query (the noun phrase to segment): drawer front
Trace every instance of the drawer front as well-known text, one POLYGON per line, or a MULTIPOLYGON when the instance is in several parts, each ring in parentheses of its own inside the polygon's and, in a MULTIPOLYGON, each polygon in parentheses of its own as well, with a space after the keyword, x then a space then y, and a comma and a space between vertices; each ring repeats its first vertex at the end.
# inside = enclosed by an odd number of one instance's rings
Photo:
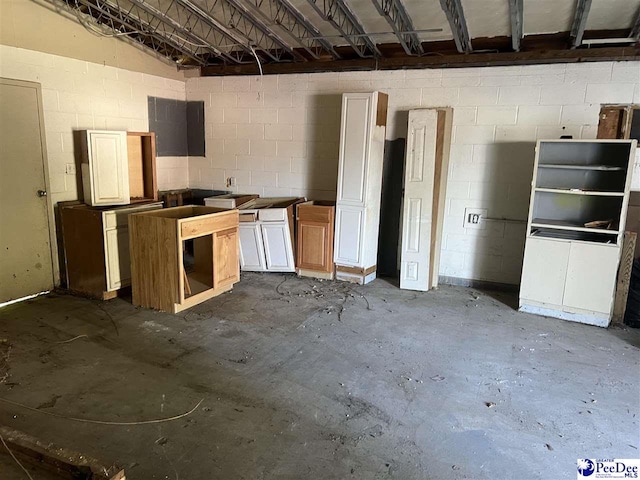
POLYGON ((107 211, 103 212, 103 218, 104 228, 107 229, 115 228, 123 226, 128 226, 128 215, 145 211, 157 209, 161 208, 161 204, 150 204, 148 205, 140 206, 107 211))
POLYGON ((258 210, 258 217, 260 221, 282 221, 286 220, 287 216, 287 210, 284 208, 272 208, 268 209, 262 209, 258 210))
POLYGON ((209 206, 221 208, 236 208, 236 199, 232 198, 223 198, 219 199, 215 198, 205 198, 205 206, 209 206))
POLYGON ((302 221, 306 221, 322 223, 329 223, 333 222, 334 212, 334 207, 313 205, 303 205, 298 207, 298 219, 302 221))
POLYGON ((192 220, 183 221, 181 224, 181 237, 186 238, 193 237, 206 234, 215 231, 223 230, 235 227, 238 227, 238 211, 233 211, 228 214, 202 218, 196 218, 192 220))

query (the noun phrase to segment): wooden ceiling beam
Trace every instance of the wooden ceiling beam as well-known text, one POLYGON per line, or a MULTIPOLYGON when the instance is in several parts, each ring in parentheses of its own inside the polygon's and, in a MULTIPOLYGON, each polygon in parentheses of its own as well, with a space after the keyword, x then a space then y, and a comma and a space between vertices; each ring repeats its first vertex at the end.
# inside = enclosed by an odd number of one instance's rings
MULTIPOLYGON (((264 74, 282 74, 311 73, 335 71, 358 71, 432 68, 446 68, 479 67, 583 62, 640 60, 640 49, 637 45, 626 47, 605 47, 585 49, 559 49, 523 50, 519 52, 507 51, 492 53, 461 54, 457 53, 417 56, 399 56, 374 59, 361 58, 326 61, 313 61, 302 63, 288 63, 266 64, 262 66, 264 74)), ((242 75, 255 75, 259 74, 257 65, 241 65, 209 66, 201 68, 201 76, 242 75)), ((508 41, 510 46, 510 38, 506 37, 508 41)))

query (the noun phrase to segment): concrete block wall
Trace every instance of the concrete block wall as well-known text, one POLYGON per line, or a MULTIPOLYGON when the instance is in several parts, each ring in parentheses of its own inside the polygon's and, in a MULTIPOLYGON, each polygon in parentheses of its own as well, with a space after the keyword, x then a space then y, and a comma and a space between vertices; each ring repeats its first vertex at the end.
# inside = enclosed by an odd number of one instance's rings
POLYGON ((187 100, 205 100, 206 157, 189 158, 189 183, 191 187, 225 189, 228 177, 234 177, 237 186, 231 190, 264 195, 303 195, 313 199, 334 199, 336 187, 341 93, 379 90, 389 94, 387 140, 406 137, 408 109, 451 105, 454 109, 454 126, 448 184, 441 270, 441 275, 513 284, 519 283, 522 262, 535 141, 567 135, 577 138, 595 138, 600 104, 640 102, 640 62, 595 63, 456 69, 334 73, 277 76, 196 78, 187 80, 187 100), (464 208, 486 208, 488 217, 484 229, 463 228, 464 208))
MULTIPOLYGON (((41 83, 50 184, 50 194, 53 202, 78 199, 79 170, 75 175, 67 173, 66 166, 74 163, 73 131, 80 129, 98 129, 148 131, 147 96, 157 96, 182 100, 186 98, 184 81, 170 79, 45 53, 8 46, 0 44, 0 77, 41 83)), ((160 157, 157 160, 159 189, 182 188, 188 186, 188 158, 160 157)))
MULTIPOLYGON (((41 83, 49 179, 49 194, 54 206, 61 201, 78 199, 78 187, 81 183, 79 168, 75 174, 67 172, 67 165, 75 165, 73 131, 83 129, 98 129, 148 131, 147 95, 185 100, 186 95, 184 82, 65 57, 0 44, 0 77, 41 83)), ((188 185, 188 157, 158 157, 157 162, 158 185, 160 189, 183 188, 188 185)), ((54 261, 54 283, 59 285, 60 277, 58 261, 54 261)), ((54 245, 53 251, 58 251, 58 245, 54 245)))

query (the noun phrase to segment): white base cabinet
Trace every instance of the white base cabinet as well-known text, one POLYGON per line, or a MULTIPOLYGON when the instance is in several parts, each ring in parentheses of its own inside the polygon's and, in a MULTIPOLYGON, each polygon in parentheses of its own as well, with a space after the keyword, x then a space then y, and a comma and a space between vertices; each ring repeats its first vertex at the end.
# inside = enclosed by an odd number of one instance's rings
POLYGON ((259 198, 240 206, 240 221, 239 226, 240 248, 240 266, 243 271, 295 272, 295 259, 293 244, 293 206, 297 203, 304 201, 304 198, 259 198))
POLYGON ((605 244, 591 244, 584 242, 549 239, 529 238, 526 245, 522 278, 520 290, 520 310, 599 326, 607 326, 612 310, 615 291, 617 270, 620 253, 620 246, 605 244))

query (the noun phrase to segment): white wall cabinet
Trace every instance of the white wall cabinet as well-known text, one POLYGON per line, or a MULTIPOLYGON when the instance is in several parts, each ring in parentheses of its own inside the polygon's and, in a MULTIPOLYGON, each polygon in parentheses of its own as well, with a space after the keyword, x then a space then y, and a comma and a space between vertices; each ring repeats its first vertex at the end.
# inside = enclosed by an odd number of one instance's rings
POLYGON ((334 246, 334 259, 336 267, 336 279, 365 284, 376 278, 377 249, 381 194, 382 174, 388 98, 386 94, 378 92, 370 93, 345 93, 342 98, 341 127, 336 209, 336 222, 334 246))
POLYGON ((537 142, 536 155, 520 294, 520 310, 527 312, 606 327, 611 319, 615 295, 616 279, 619 264, 628 203, 632 168, 636 144, 635 140, 550 140, 537 142))
POLYGON ((129 168, 129 162, 127 152, 127 133, 123 131, 110 131, 88 130, 82 132, 81 138, 82 148, 82 174, 84 199, 85 203, 92 206, 119 205, 130 203, 129 168))

